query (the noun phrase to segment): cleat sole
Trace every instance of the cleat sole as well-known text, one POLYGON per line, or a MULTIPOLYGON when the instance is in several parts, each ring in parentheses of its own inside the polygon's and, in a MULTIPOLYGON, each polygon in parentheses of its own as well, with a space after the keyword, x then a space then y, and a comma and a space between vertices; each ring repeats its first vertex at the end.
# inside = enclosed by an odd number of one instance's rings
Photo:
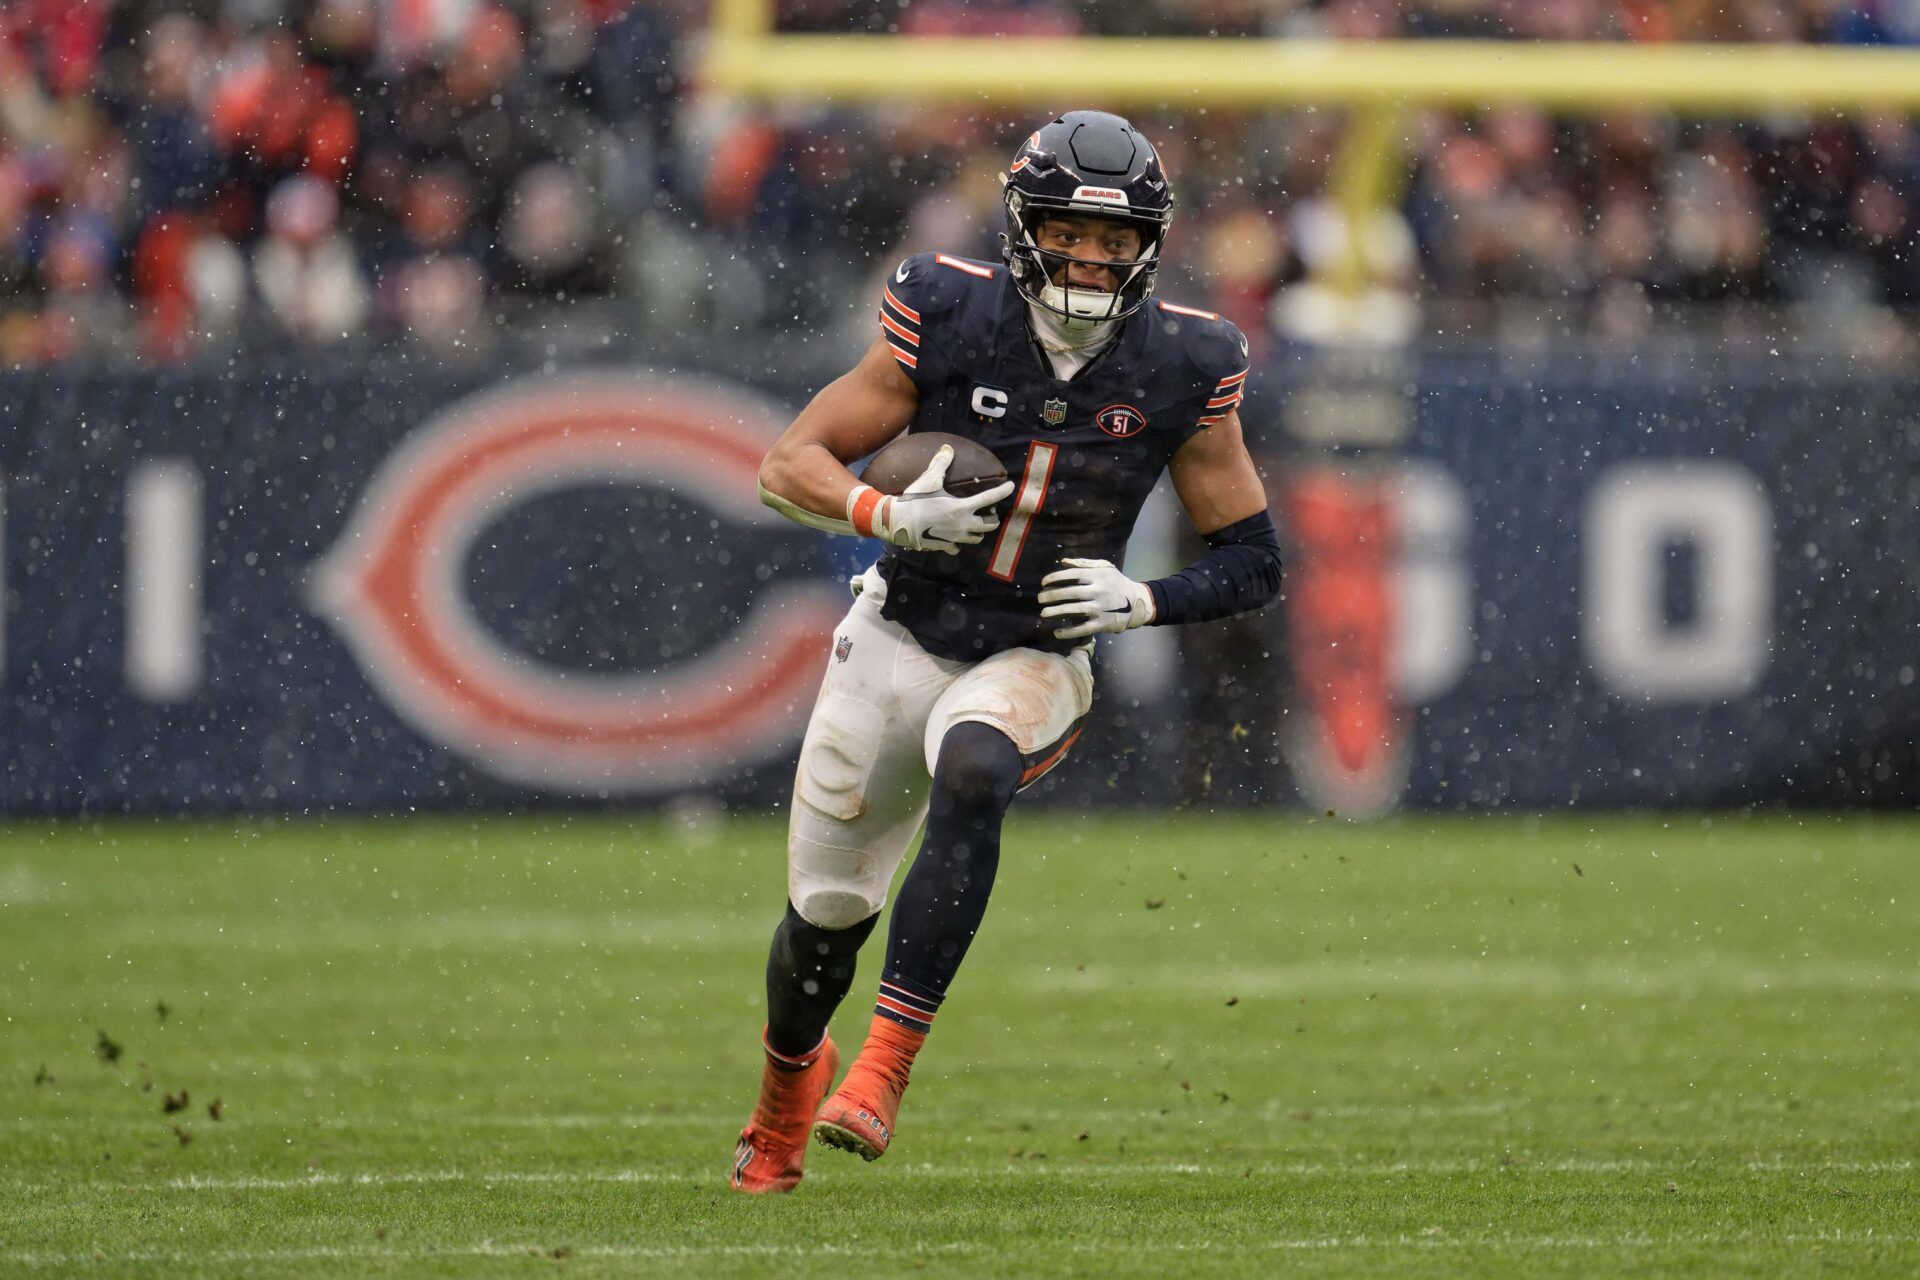
POLYGON ((884 1153, 884 1149, 875 1146, 859 1133, 829 1121, 816 1121, 813 1127, 813 1136, 823 1145, 836 1149, 849 1151, 859 1155, 864 1161, 871 1162, 877 1159, 884 1153))

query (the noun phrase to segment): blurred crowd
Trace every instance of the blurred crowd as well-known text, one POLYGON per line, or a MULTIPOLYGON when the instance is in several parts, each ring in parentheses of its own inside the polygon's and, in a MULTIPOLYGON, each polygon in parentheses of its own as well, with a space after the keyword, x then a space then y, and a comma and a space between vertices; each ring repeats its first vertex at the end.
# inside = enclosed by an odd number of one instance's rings
POLYGON ((675 78, 687 15, 613 0, 577 0, 516 8, 441 0, 335 0, 287 5, 230 0, 11 0, 0 7, 0 363, 33 363, 98 353, 163 360, 251 344, 321 345, 401 333, 444 352, 485 347, 486 330, 510 319, 516 301, 605 293, 616 285, 615 252, 625 218, 648 200, 682 88, 675 78))
MULTIPOLYGON (((628 335, 825 331, 866 321, 874 274, 897 254, 933 247, 994 257, 1000 222, 995 174, 1032 122, 1024 114, 934 107, 749 109, 697 93, 697 55, 708 12, 690 0, 7 0, 0 4, 0 366, 122 356, 160 362, 257 349, 350 347, 400 340, 449 358, 484 355, 506 332, 591 327, 628 335)), ((1411 115, 1405 196, 1373 226, 1349 229, 1323 194, 1342 129, 1338 111, 1210 111, 1135 116, 1163 149, 1181 201, 1165 290, 1222 309, 1260 342, 1326 333, 1328 272, 1358 235, 1377 280, 1358 333, 1376 339, 1491 332, 1512 343, 1575 335, 1643 341, 1675 328, 1720 335, 1771 333, 1783 313, 1878 350, 1909 355, 1920 306, 1920 130, 1906 117, 1783 114, 1756 121, 1690 120, 1654 110, 1578 119, 1510 107, 1411 115)), ((1920 41, 1920 0, 1169 0, 1075 4, 1021 0, 911 0, 903 5, 781 0, 781 30, 915 35, 1078 34, 1845 42, 1920 41)))

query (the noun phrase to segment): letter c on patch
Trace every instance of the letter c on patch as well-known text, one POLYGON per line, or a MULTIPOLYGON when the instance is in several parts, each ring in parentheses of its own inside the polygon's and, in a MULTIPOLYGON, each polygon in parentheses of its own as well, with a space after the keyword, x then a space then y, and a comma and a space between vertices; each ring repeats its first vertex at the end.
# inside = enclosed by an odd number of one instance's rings
POLYGON ((986 418, 999 418, 1005 416, 1010 397, 1005 391, 982 385, 976 385, 972 392, 971 406, 974 412, 986 418))

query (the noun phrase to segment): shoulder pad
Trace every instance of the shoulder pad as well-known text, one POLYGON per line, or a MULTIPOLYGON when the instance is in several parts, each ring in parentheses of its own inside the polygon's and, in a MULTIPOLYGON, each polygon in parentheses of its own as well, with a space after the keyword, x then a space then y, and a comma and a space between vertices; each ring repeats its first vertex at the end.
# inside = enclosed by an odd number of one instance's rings
POLYGON ((1207 393, 1199 426, 1210 425, 1237 409, 1243 397, 1250 363, 1248 341, 1236 325, 1215 313, 1155 299, 1150 305, 1154 308, 1155 319, 1184 352, 1195 371, 1199 390, 1207 393))
POLYGON ((1151 304, 1158 324, 1188 356, 1201 374, 1218 378, 1245 372, 1249 364, 1249 347, 1246 337, 1234 324, 1215 313, 1156 299, 1151 304))
POLYGON ((1178 338, 1180 344, 1203 374, 1219 377, 1244 371, 1250 362, 1248 341, 1235 324, 1216 313, 1156 299, 1151 304, 1162 327, 1178 338))
POLYGON ((941 253, 923 253, 907 258, 893 269, 884 286, 896 306, 928 315, 948 312, 971 292, 996 280, 1003 267, 941 253))

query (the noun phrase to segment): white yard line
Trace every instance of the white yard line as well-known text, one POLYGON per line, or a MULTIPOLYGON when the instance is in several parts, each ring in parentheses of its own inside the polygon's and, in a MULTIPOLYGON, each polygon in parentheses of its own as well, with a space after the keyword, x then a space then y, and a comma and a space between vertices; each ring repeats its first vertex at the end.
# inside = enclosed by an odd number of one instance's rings
POLYGON ((1376 962, 1348 961, 1253 967, 1167 965, 1150 971, 1091 965, 1086 971, 1051 970, 1011 980, 1022 989, 1036 994, 1065 995, 1112 991, 1177 995, 1329 995, 1419 992, 1557 997, 1634 996, 1669 997, 1709 994, 1749 996, 1809 992, 1920 993, 1920 968, 1908 963, 1809 960, 1767 965, 1679 956, 1651 964, 1631 962, 1552 966, 1522 960, 1385 957, 1376 962))
MULTIPOLYGON (((1333 1178, 1487 1174, 1581 1174, 1718 1172, 1727 1166, 1703 1165, 1688 1157, 1665 1161, 1649 1159, 1515 1161, 1511 1166, 1487 1160, 1320 1162, 1203 1165, 1157 1162, 1088 1164, 1067 1153, 1057 1160, 1040 1161, 1011 1156, 1005 1165, 938 1166, 927 1163, 894 1165, 888 1170, 895 1175, 936 1180, 1011 1177, 1128 1178, 1176 1175, 1217 1178, 1333 1178)), ((211 1177, 195 1175, 164 1180, 96 1179, 72 1182, 13 1180, 0 1183, 10 1190, 55 1193, 83 1190, 113 1192, 283 1190, 447 1184, 482 1186, 529 1184, 719 1184, 721 1173, 630 1169, 565 1171, 426 1169, 410 1171, 346 1173, 318 1172, 288 1177, 211 1177)), ((1752 1161, 1737 1167, 1752 1173, 1872 1175, 1914 1172, 1915 1161, 1775 1161, 1752 1161)))
POLYGON ((486 1186, 519 1184, 678 1183, 720 1180, 719 1176, 628 1169, 601 1171, 471 1171, 442 1169, 380 1173, 336 1174, 319 1172, 287 1178, 236 1177, 230 1178, 192 1176, 155 1183, 116 1184, 104 1180, 91 1184, 103 1187, 131 1185, 137 1189, 164 1190, 293 1190, 339 1186, 366 1187, 458 1183, 486 1186))
POLYGON ((649 948, 696 949, 737 947, 745 936, 757 937, 769 927, 764 920, 740 915, 664 915, 597 911, 445 910, 413 916, 372 919, 249 917, 237 914, 139 915, 118 922, 104 936, 103 946, 166 945, 198 949, 253 948, 289 953, 325 950, 386 952, 414 948, 481 948, 495 953, 514 948, 649 948))
MULTIPOLYGON (((1208 1124, 1297 1123, 1295 1115, 1309 1115, 1314 1123, 1332 1120, 1443 1120, 1462 1117, 1541 1114, 1570 1108, 1593 1114, 1597 1105, 1592 1098, 1477 1099, 1446 1102, 1392 1103, 1323 1103, 1308 1099, 1283 1099, 1223 1107, 1196 1092, 1160 1107, 1077 1109, 1000 1109, 990 1119, 999 1124, 1081 1128, 1096 1124, 1208 1124)), ((331 1116, 305 1117, 280 1113, 227 1122, 234 1130, 351 1130, 362 1133, 426 1126, 441 1130, 603 1130, 738 1127, 744 1114, 730 1111, 723 1113, 591 1113, 462 1115, 440 1112, 406 1115, 331 1116)), ((1748 1097, 1736 1099, 1679 1098, 1608 1104, 1608 1111, 1644 1118, 1701 1112, 1820 1115, 1833 1110, 1920 1112, 1920 1099, 1890 1097, 1832 1100, 1748 1097)), ((0 1116, 0 1133, 89 1129, 105 1132, 152 1128, 152 1116, 15 1116, 0 1116)), ((979 1111, 916 1110, 915 1121, 932 1127, 980 1123, 979 1111)))
MULTIPOLYGON (((918 1255, 943 1256, 1003 1255, 1007 1242, 998 1239, 928 1245, 894 1242, 855 1246, 823 1243, 799 1245, 580 1245, 482 1240, 468 1244, 414 1249, 325 1246, 271 1250, 180 1252, 0 1253, 0 1262, 25 1268, 136 1264, 191 1265, 271 1264, 305 1261, 400 1261, 463 1258, 554 1256, 561 1248, 570 1257, 624 1260, 686 1260, 734 1257, 783 1257, 799 1259, 830 1257, 897 1259, 918 1255)), ((1920 1236, 1863 1231, 1800 1234, 1728 1233, 1599 1236, 1431 1235, 1288 1237, 1251 1241, 1122 1240, 1058 1242, 1047 1245, 1046 1254, 1115 1254, 1138 1255, 1213 1253, 1239 1255, 1254 1251, 1374 1251, 1488 1249, 1522 1251, 1634 1251, 1763 1245, 1820 1245, 1854 1247, 1920 1244, 1920 1236)))

